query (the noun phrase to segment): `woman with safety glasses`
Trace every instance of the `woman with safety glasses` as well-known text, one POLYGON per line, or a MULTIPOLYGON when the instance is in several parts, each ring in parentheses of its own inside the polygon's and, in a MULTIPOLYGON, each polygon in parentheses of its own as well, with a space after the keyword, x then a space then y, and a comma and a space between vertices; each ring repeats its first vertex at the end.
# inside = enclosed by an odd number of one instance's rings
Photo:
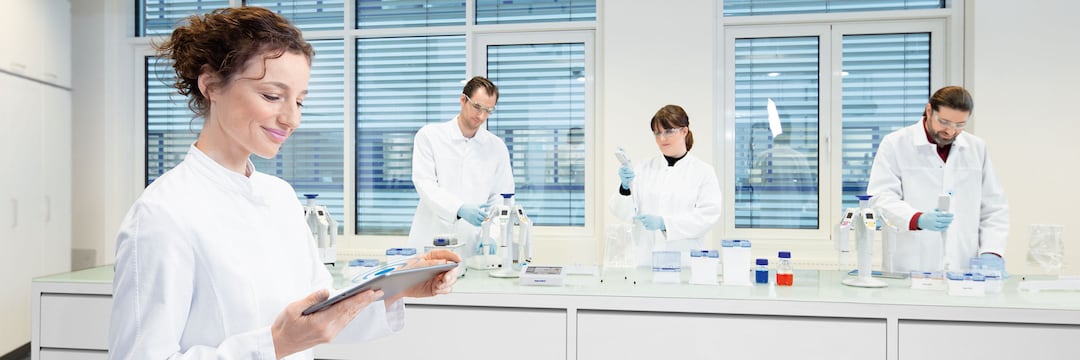
POLYGON ((718 180, 713 167, 689 153, 693 146, 693 134, 690 128, 688 115, 683 108, 677 105, 666 105, 657 111, 649 123, 661 155, 639 163, 632 168, 625 165, 619 168, 620 185, 618 193, 614 194, 609 202, 611 212, 620 219, 635 222, 634 236, 637 263, 641 265, 650 264, 652 251, 681 251, 684 265, 688 263, 690 250, 704 248, 706 235, 719 218, 721 211, 721 193, 718 180))

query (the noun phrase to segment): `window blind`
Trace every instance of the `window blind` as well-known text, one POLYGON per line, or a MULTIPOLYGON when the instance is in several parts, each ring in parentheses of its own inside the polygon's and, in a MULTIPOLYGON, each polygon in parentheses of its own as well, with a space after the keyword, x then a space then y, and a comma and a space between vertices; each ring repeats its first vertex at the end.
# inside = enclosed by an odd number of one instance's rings
POLYGON ((292 185, 302 203, 306 202, 302 194, 318 194, 317 203, 326 207, 342 229, 344 225, 344 131, 344 42, 340 39, 310 41, 316 53, 312 63, 307 96, 303 103, 301 124, 284 144, 274 158, 268 160, 252 155, 252 161, 258 171, 283 178, 292 185))
MULTIPOLYGON (((253 156, 252 160, 258 171, 283 178, 292 184, 300 199, 304 193, 319 193, 318 202, 326 207, 340 223, 343 218, 343 145, 344 118, 343 51, 343 40, 311 40, 317 56, 313 59, 309 93, 305 99, 301 124, 273 159, 263 159, 253 156)), ((153 57, 146 57, 146 185, 152 183, 156 178, 182 161, 191 144, 195 142, 202 127, 202 119, 193 119, 193 114, 187 107, 186 98, 177 94, 171 84, 175 76, 169 61, 153 57)))
POLYGON ((849 12, 924 9, 945 8, 948 1, 938 0, 893 0, 889 1, 873 0, 723 0, 724 16, 746 16, 796 14, 849 12))
POLYGON ((356 0, 356 29, 419 27, 465 25, 466 3, 461 0, 356 0))
MULTIPOLYGON (((302 125, 274 159, 253 159, 258 169, 290 180, 299 194, 320 193, 319 200, 337 217, 354 217, 357 235, 406 235, 418 199, 411 182, 411 153, 414 134, 424 123, 449 121, 459 110, 456 104, 466 74, 465 35, 418 35, 417 28, 465 25, 467 1, 429 0, 293 0, 289 1, 245 0, 245 5, 265 7, 285 16, 304 31, 340 31, 344 40, 313 41, 317 51, 302 125), (343 114, 343 44, 355 42, 356 84, 355 114, 343 114), (356 10, 354 27, 358 29, 410 28, 407 35, 374 38, 365 33, 351 35, 345 22, 345 7, 356 10), (355 190, 348 196, 342 192, 344 146, 355 152, 355 190), (355 143, 344 145, 342 130, 345 116, 355 117, 355 143), (356 197, 355 212, 343 213, 343 196, 356 197)), ((507 113, 503 132, 518 140, 513 150, 515 174, 526 198, 537 204, 529 213, 539 224, 579 226, 584 223, 584 90, 583 84, 556 84, 553 79, 581 78, 581 66, 563 64, 562 75, 534 74, 529 86, 540 84, 543 91, 521 105, 532 108, 507 113), (554 115, 578 120, 553 126, 549 117, 554 115), (549 176, 550 180, 537 180, 536 176, 549 176)), ((147 184, 182 160, 203 124, 186 109, 186 100, 168 86, 173 76, 167 63, 147 58, 147 184)), ((480 24, 588 21, 596 19, 595 0, 549 1, 506 0, 497 2, 482 0, 476 4, 480 24)), ((153 36, 169 35, 179 19, 230 5, 228 0, 139 0, 138 33, 153 36)), ((572 62, 584 63, 581 44, 563 44, 560 51, 573 53, 572 62)), ((503 66, 498 69, 511 85, 521 70, 503 66)), ((532 61, 541 68, 552 68, 548 53, 538 54, 532 61)), ((510 87, 510 93, 521 92, 522 99, 532 93, 510 87)), ((500 101, 496 122, 508 105, 500 101)), ((506 49, 506 59, 524 56, 506 49)))
POLYGON ((819 67, 819 39, 815 37, 784 37, 774 38, 735 39, 735 227, 743 228, 817 229, 819 225, 818 208, 819 193, 818 189, 819 67), (770 102, 775 105, 775 114, 770 121, 770 102))
POLYGON ((202 119, 196 119, 187 106, 187 98, 178 94, 172 84, 175 80, 175 73, 169 60, 150 56, 144 58, 145 72, 145 142, 146 175, 145 184, 149 185, 157 178, 183 160, 191 144, 195 142, 202 127, 202 119))
POLYGON ((509 148, 516 187, 516 202, 526 208, 535 224, 542 226, 583 226, 585 218, 584 199, 585 165, 585 48, 583 43, 561 44, 495 45, 487 47, 488 77, 500 87, 500 94, 496 112, 488 120, 488 129, 504 140, 509 148))
POLYGON ((138 2, 140 8, 136 12, 136 34, 143 36, 150 36, 169 35, 179 22, 191 15, 207 13, 215 9, 229 6, 229 0, 143 0, 138 2))
POLYGON ((842 129, 842 188, 843 208, 857 207, 858 201, 855 196, 865 194, 871 168, 878 145, 884 136, 898 129, 915 123, 921 115, 930 95, 930 33, 914 33, 910 34, 843 35, 842 129))
POLYGON ((338 30, 344 30, 345 0, 294 0, 290 1, 272 0, 244 0, 245 5, 264 7, 286 17, 296 26, 303 31, 338 30))
POLYGON ((569 21, 595 21, 596 5, 596 0, 477 0, 476 7, 476 24, 497 24, 569 21))
POLYGON ((356 175, 356 234, 381 235, 406 235, 419 199, 411 180, 412 145, 415 134, 424 124, 450 121, 461 110, 458 101, 465 77, 465 36, 433 36, 418 37, 357 39, 356 44, 356 175))

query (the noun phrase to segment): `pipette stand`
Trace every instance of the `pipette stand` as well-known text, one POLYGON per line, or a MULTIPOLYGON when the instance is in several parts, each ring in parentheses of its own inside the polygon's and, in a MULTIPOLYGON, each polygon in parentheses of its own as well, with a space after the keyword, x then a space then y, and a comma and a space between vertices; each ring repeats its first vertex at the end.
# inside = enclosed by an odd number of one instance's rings
POLYGON ((502 261, 500 268, 490 273, 489 276, 499 278, 516 278, 520 277, 521 268, 515 269, 514 263, 524 266, 531 262, 531 220, 527 217, 523 208, 519 205, 514 204, 513 194, 501 194, 504 199, 503 204, 493 206, 487 218, 482 225, 481 236, 482 240, 488 238, 492 227, 496 227, 501 234, 498 255, 502 261), (518 246, 515 246, 513 239, 515 225, 520 225, 518 246), (519 258, 522 248, 525 253, 524 258, 519 258))
POLYGON ((857 263, 858 275, 855 277, 850 277, 841 281, 845 285, 856 287, 877 288, 887 287, 889 285, 881 280, 872 277, 873 252, 873 242, 879 214, 867 204, 870 196, 859 195, 860 205, 853 218, 851 224, 855 228, 857 247, 857 263))
POLYGON ((311 232, 316 243, 318 252, 320 259, 325 265, 334 266, 337 260, 336 247, 337 223, 329 213, 328 209, 324 206, 316 204, 315 199, 319 194, 304 194, 307 200, 304 209, 305 220, 311 232))

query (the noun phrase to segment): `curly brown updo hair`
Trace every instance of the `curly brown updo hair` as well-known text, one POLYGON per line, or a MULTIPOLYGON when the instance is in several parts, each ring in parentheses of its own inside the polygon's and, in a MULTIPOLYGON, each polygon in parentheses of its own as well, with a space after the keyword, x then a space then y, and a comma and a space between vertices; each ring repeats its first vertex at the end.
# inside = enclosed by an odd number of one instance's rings
MULTIPOLYGON (((158 56, 171 61, 176 74, 176 80, 172 85, 180 94, 188 97, 188 107, 199 117, 206 117, 211 103, 199 89, 198 77, 205 72, 215 73, 222 84, 229 82, 245 70, 245 66, 254 56, 262 56, 263 60, 277 58, 288 52, 306 56, 309 64, 314 56, 314 49, 302 36, 301 31, 280 15, 261 7, 219 8, 204 15, 194 15, 187 18, 185 24, 176 28, 167 40, 155 46, 158 56)), ((209 86, 221 84, 205 84, 209 86)))

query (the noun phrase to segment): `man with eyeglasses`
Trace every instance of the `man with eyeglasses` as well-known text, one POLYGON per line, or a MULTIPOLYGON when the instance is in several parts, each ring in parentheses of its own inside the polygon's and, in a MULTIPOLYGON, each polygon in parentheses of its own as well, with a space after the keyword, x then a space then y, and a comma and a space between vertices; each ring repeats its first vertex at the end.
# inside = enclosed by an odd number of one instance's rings
POLYGON ((994 169, 984 140, 964 131, 974 107, 973 99, 967 90, 958 86, 947 86, 935 92, 926 106, 921 121, 885 136, 880 144, 871 170, 867 193, 872 196, 870 205, 884 210, 885 214, 900 231, 892 257, 895 271, 965 271, 971 258, 976 257, 991 268, 1005 273, 1004 254, 1009 226, 1007 199, 994 169), (940 196, 949 196, 949 208, 938 209, 940 196))
POLYGON ((472 249, 481 224, 487 215, 487 208, 502 201, 501 193, 514 193, 515 187, 508 149, 504 141, 487 130, 485 124, 488 118, 494 111, 499 94, 497 86, 488 79, 478 76, 467 81, 459 98, 461 112, 451 121, 425 125, 415 134, 412 163, 412 180, 420 198, 410 231, 408 245, 422 251, 424 246, 432 245, 435 235, 453 234, 466 243, 466 249, 472 249))

